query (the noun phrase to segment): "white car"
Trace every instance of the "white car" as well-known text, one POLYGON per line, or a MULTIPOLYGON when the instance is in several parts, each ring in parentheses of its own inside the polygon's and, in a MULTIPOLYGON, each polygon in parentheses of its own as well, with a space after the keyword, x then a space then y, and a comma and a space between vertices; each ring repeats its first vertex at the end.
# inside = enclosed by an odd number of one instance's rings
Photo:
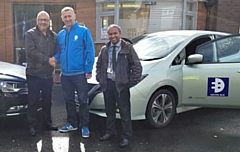
MULTIPOLYGON (((147 119, 152 127, 159 128, 164 127, 170 123, 176 113, 200 107, 240 107, 239 99, 240 95, 239 89, 240 83, 240 43, 239 36, 234 36, 227 33, 210 31, 188 30, 180 30, 178 31, 167 31, 144 35, 139 39, 133 40, 135 49, 141 61, 143 67, 142 80, 135 86, 130 89, 131 95, 131 112, 132 120, 140 120, 147 119)), ((106 117, 105 111, 103 95, 93 72, 93 77, 88 80, 90 88, 89 92, 90 110, 91 113, 106 117)), ((120 118, 117 108, 117 118, 120 118)))

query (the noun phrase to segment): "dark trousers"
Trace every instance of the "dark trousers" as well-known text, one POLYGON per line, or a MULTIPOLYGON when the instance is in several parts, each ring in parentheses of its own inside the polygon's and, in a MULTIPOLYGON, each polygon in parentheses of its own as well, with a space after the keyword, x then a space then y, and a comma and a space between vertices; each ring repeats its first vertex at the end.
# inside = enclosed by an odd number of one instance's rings
POLYGON ((75 91, 77 92, 78 100, 80 105, 79 109, 80 127, 88 127, 89 121, 89 114, 88 95, 88 87, 87 80, 85 74, 79 74, 81 75, 67 76, 62 75, 61 78, 62 87, 63 91, 63 95, 65 100, 66 106, 67 116, 67 120, 72 126, 76 126, 77 124, 76 101, 75 103, 75 91))
POLYGON ((115 128, 116 122, 116 104, 119 109, 120 113, 122 128, 123 129, 122 138, 130 138, 132 134, 132 129, 131 114, 130 109, 131 111, 130 100, 130 93, 129 88, 127 88, 123 89, 120 93, 117 92, 115 82, 111 80, 108 80, 107 83, 107 88, 105 92, 104 90, 104 96, 106 113, 107 117, 106 128, 106 133, 111 134, 115 134, 116 132, 116 126, 115 128))
POLYGON ((45 79, 40 78, 29 75, 26 75, 27 79, 28 89, 28 108, 27 115, 29 127, 35 127, 37 124, 37 108, 39 108, 39 104, 40 105, 42 106, 43 122, 44 123, 50 123, 52 122, 51 117, 51 110, 52 102, 51 104, 52 96, 53 78, 45 79), (40 101, 40 93, 41 91, 41 98, 42 96, 41 104, 40 101))

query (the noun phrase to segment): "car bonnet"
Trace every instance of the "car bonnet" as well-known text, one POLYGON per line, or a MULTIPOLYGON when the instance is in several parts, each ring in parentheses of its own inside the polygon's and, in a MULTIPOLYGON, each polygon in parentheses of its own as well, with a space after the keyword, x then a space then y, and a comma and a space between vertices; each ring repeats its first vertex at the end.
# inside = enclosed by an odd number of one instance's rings
POLYGON ((5 62, 0 61, 0 74, 7 75, 9 75, 21 78, 26 79, 25 68, 26 67, 18 65, 5 62))

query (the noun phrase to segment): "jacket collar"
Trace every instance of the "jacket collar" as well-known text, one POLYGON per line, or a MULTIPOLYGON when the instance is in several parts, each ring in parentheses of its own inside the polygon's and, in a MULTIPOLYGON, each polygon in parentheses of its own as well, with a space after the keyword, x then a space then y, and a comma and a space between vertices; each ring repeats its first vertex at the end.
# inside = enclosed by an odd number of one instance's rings
MULTIPOLYGON (((117 44, 117 46, 120 46, 120 44, 122 49, 124 46, 126 46, 126 44, 130 43, 125 41, 126 40, 120 39, 120 40, 117 44)), ((112 46, 112 43, 110 41, 106 43, 106 47, 108 48, 112 46)))
MULTIPOLYGON (((121 44, 121 38, 120 41, 116 44, 115 45, 115 46, 119 47, 121 44)), ((112 46, 115 44, 110 43, 110 46, 112 46)))
MULTIPOLYGON (((70 30, 70 31, 74 29, 79 26, 78 22, 76 20, 75 22, 72 26, 70 30)), ((67 29, 66 25, 64 25, 63 28, 64 29, 67 31, 68 31, 68 27, 67 29)))
MULTIPOLYGON (((49 28, 48 28, 46 33, 47 35, 45 36, 49 36, 47 37, 52 36, 53 36, 53 34, 49 28)), ((37 25, 36 24, 35 28, 38 35, 43 35, 43 34, 39 29, 37 25)))

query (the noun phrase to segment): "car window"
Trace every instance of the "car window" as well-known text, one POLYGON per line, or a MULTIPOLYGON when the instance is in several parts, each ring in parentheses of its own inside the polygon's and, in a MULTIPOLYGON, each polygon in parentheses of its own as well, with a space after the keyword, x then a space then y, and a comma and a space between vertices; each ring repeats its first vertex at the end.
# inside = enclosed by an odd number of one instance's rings
POLYGON ((142 39, 138 41, 139 42, 135 44, 134 47, 140 59, 145 60, 149 60, 153 59, 166 57, 169 54, 183 41, 186 39, 186 36, 173 35, 169 35, 167 36, 155 36, 142 39))
POLYGON ((210 63, 215 62, 213 54, 213 46, 211 42, 210 44, 206 45, 204 45, 201 49, 197 50, 198 55, 199 54, 202 54, 203 56, 203 63, 210 63))
POLYGON ((172 65, 178 65, 182 63, 182 62, 186 57, 186 51, 184 48, 174 59, 172 63, 172 65))
POLYGON ((216 34, 215 37, 215 39, 221 38, 227 36, 225 35, 220 35, 216 34))
POLYGON ((216 41, 217 45, 217 53, 219 62, 240 62, 240 36, 236 36, 238 37, 232 37, 218 41, 216 41))
MULTIPOLYGON (((188 63, 188 59, 187 57, 193 54, 197 53, 196 48, 201 45, 207 42, 213 40, 209 37, 211 36, 201 36, 203 37, 199 37, 193 40, 185 47, 186 53, 186 63, 188 63)), ((202 54, 201 52, 200 54, 202 54)))
POLYGON ((224 38, 208 43, 197 48, 197 53, 203 55, 203 63, 219 62, 223 63, 227 63, 240 62, 240 36, 232 36, 224 38))

